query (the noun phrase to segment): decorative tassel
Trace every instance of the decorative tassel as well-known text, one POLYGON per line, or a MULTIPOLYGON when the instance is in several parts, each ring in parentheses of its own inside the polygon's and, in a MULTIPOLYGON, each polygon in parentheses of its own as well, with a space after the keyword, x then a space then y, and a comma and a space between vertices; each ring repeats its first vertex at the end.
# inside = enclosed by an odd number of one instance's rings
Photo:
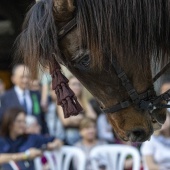
POLYGON ((68 80, 61 72, 61 68, 59 64, 55 61, 55 65, 51 66, 50 67, 50 72, 52 79, 52 89, 56 91, 55 92, 57 96, 57 104, 62 106, 61 107, 63 108, 64 116, 66 118, 67 118, 73 115, 74 116, 78 115, 79 113, 83 111, 82 107, 81 106, 78 102, 76 97, 74 93, 70 88, 68 85, 68 80))
POLYGON ((75 102, 75 106, 76 106, 78 112, 81 112, 82 111, 82 107, 81 106, 77 100, 76 96, 73 97, 73 98, 75 102))
POLYGON ((54 72, 51 76, 52 78, 52 88, 54 91, 57 87, 57 76, 54 72))
POLYGON ((63 98, 66 99, 68 97, 73 97, 74 96, 74 92, 69 88, 68 84, 66 84, 62 83, 61 85, 63 93, 63 98))
POLYGON ((67 78, 62 74, 60 70, 57 69, 56 73, 57 75, 57 80, 58 84, 64 83, 68 83, 69 82, 67 78))
POLYGON ((69 115, 74 115, 74 116, 79 114, 79 112, 77 112, 77 109, 74 104, 70 97, 68 97, 66 98, 67 102, 67 110, 69 111, 69 115))

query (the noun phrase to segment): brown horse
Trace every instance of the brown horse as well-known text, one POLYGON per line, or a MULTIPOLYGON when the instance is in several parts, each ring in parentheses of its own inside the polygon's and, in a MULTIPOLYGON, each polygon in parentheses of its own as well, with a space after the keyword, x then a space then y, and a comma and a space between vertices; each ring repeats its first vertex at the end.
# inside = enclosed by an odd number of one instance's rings
MULTIPOLYGON (((170 45, 170 0, 129 0, 46 0, 41 0, 31 8, 26 17, 23 28, 24 29, 19 38, 19 43, 18 50, 23 57, 25 62, 31 69, 33 74, 36 73, 38 62, 42 65, 53 64, 55 60, 65 65, 82 83, 96 98, 100 103, 103 108, 108 108, 128 99, 129 95, 127 91, 118 77, 112 64, 114 60, 117 60, 133 85, 138 94, 145 92, 153 86, 152 73, 152 67, 155 62, 163 64, 168 61, 170 45), (75 16, 77 26, 75 27, 61 39, 58 38, 58 33, 61 28, 70 21, 75 16)), ((146 110, 138 108, 134 103, 128 107, 120 110, 115 113, 108 113, 107 115, 114 130, 122 140, 143 141, 148 139, 155 129, 159 128, 166 118, 165 109, 158 109, 152 114, 146 110)))

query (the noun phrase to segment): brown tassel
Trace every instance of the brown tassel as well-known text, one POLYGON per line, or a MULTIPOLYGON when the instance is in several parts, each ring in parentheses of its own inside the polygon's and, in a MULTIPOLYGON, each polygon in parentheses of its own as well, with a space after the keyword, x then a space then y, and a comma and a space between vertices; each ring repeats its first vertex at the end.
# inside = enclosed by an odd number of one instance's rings
POLYGON ((61 107, 63 108, 64 116, 64 118, 67 118, 71 116, 69 115, 68 112, 66 105, 66 101, 64 101, 66 100, 62 101, 61 107))
POLYGON ((74 104, 72 99, 69 97, 66 98, 67 102, 67 109, 69 112, 69 114, 75 116, 79 114, 79 112, 77 112, 77 109, 74 104))
POLYGON ((57 104, 60 105, 61 105, 62 101, 62 91, 61 86, 58 86, 57 95, 57 104))
POLYGON ((73 91, 69 88, 68 84, 61 83, 61 85, 63 93, 63 98, 66 99, 67 97, 71 97, 75 95, 74 94, 73 91))
POLYGON ((68 83, 69 82, 67 78, 62 74, 60 70, 57 69, 56 73, 57 75, 57 80, 58 84, 64 83, 68 83))
POLYGON ((77 109, 77 113, 78 111, 79 113, 83 111, 83 110, 81 106, 77 100, 76 96, 73 97, 73 98, 75 102, 75 105, 77 109))
POLYGON ((71 116, 72 115, 77 115, 83 110, 81 106, 78 102, 76 97, 75 96, 73 92, 68 85, 68 80, 61 72, 61 68, 59 64, 55 61, 55 65, 54 66, 50 66, 50 72, 52 79, 52 87, 55 92, 57 96, 57 104, 62 106, 64 114, 64 117, 67 118, 71 116))
POLYGON ((52 89, 55 90, 56 89, 58 84, 57 83, 57 74, 56 76, 55 72, 51 75, 52 79, 52 89))

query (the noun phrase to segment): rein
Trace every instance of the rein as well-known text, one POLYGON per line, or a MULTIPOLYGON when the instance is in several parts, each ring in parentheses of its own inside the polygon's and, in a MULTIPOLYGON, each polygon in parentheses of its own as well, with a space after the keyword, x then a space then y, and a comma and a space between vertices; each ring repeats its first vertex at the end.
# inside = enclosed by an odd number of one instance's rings
MULTIPOLYGON (((109 108, 102 108, 102 111, 105 113, 113 113, 119 111, 128 107, 132 105, 136 105, 139 109, 148 111, 152 113, 153 110, 158 109, 166 108, 170 108, 170 105, 164 104, 161 103, 164 101, 168 102, 170 99, 170 89, 161 95, 157 96, 153 86, 145 92, 140 94, 138 94, 136 90, 133 86, 131 82, 126 74, 117 61, 113 58, 111 63, 117 75, 121 81, 124 87, 129 95, 130 98, 115 105, 109 108)), ((74 18, 71 20, 59 30, 58 36, 58 40, 60 40, 72 30, 77 25, 76 20, 76 18, 74 18)), ((161 71, 156 74, 153 79, 153 83, 158 79, 159 79, 162 74, 170 67, 170 62, 164 66, 161 71)), ((79 113, 77 113, 73 115, 77 115, 79 113)))

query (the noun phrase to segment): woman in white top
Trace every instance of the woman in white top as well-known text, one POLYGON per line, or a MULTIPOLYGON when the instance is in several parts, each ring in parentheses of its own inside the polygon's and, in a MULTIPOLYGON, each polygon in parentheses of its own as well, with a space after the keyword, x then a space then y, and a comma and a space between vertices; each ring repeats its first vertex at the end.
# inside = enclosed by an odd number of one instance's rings
POLYGON ((143 144, 141 148, 141 152, 143 157, 144 165, 144 170, 170 170, 170 113, 167 113, 167 118, 158 135, 153 135, 151 138, 151 140, 144 143, 143 144))

